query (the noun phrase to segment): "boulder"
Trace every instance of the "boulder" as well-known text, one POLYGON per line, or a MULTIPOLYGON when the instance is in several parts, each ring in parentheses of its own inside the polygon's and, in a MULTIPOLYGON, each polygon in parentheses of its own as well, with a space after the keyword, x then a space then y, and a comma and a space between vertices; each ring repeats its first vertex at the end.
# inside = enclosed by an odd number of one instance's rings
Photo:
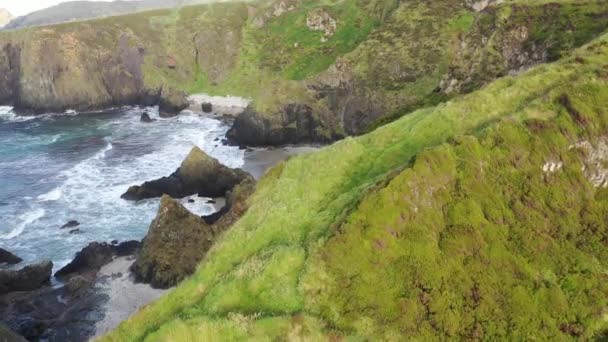
POLYGON ((211 103, 205 102, 206 103, 202 103, 202 111, 205 113, 211 113, 213 110, 213 105, 211 103))
POLYGON ((70 220, 70 221, 63 225, 61 228, 62 229, 74 228, 80 225, 80 223, 78 221, 74 220, 70 220))
POLYGON ((96 272, 104 265, 110 262, 114 256, 114 246, 104 243, 93 242, 79 252, 77 252, 74 259, 67 265, 55 273, 55 277, 60 278, 66 278, 70 275, 75 274, 82 274, 96 272))
POLYGON ((161 94, 159 105, 159 113, 161 117, 166 118, 173 117, 183 110, 189 107, 189 102, 186 93, 176 90, 172 88, 164 89, 161 94))
POLYGON ((143 113, 140 118, 140 121, 144 123, 150 123, 156 121, 150 117, 149 113, 145 112, 147 113, 143 113))
POLYGON ((121 196, 122 199, 136 201, 151 198, 161 197, 163 195, 168 195, 174 198, 181 198, 197 194, 202 197, 222 197, 235 186, 245 180, 251 178, 251 175, 239 169, 232 169, 223 165, 216 159, 209 156, 197 147, 194 147, 186 158, 182 163, 179 169, 170 176, 144 183, 140 186, 133 186, 128 189, 126 193, 121 196))
POLYGON ((140 245, 139 241, 128 241, 120 244, 116 245, 104 243, 93 242, 76 254, 73 261, 55 273, 55 277, 62 279, 68 279, 75 275, 83 275, 91 277, 98 272, 100 268, 112 261, 116 256, 126 256, 135 254, 140 245))
POLYGON ((39 288, 48 283, 51 276, 53 265, 52 261, 45 261, 38 264, 29 265, 20 270, 6 270, 0 271, 0 295, 12 292, 21 291, 31 291, 39 288))
POLYGON ((152 223, 148 233, 143 242, 142 248, 132 269, 137 281, 148 283, 157 288, 168 288, 174 286, 180 281, 193 273, 200 262, 212 246, 219 234, 227 229, 243 215, 248 207, 247 199, 253 191, 255 185, 252 180, 247 179, 235 187, 233 191, 228 193, 227 206, 208 223, 202 218, 191 213, 177 201, 168 196, 163 195, 157 216, 152 223))
POLYGON ((137 281, 149 283, 156 288, 167 288, 172 287, 187 276, 193 273, 206 251, 210 249, 216 234, 201 218, 191 213, 177 201, 168 196, 163 195, 157 217, 152 222, 147 235, 143 241, 142 249, 132 267, 132 271, 137 281))
POLYGON ((12 265, 20 263, 23 260, 10 252, 1 248, 0 249, 0 264, 7 264, 12 265))

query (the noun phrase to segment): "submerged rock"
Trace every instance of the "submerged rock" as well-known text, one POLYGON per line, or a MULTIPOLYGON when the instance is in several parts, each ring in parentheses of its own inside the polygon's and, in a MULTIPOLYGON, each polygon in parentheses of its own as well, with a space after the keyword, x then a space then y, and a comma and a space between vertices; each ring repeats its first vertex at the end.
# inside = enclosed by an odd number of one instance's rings
POLYGON ((183 110, 188 108, 189 104, 186 93, 176 90, 172 88, 164 89, 161 94, 159 105, 159 113, 161 117, 166 118, 173 117, 183 110))
POLYGON ((31 291, 39 288, 48 283, 51 275, 53 264, 51 261, 45 261, 40 263, 27 266, 20 270, 6 270, 0 271, 0 295, 12 292, 21 291, 31 291))
POLYGON ((10 252, 4 249, 0 248, 0 264, 7 264, 12 265, 20 263, 23 260, 17 256, 10 252))
POLYGON ((74 220, 70 220, 70 221, 63 225, 61 228, 62 229, 74 228, 80 225, 80 223, 78 221, 74 220))
POLYGON ((150 117, 149 113, 143 113, 140 118, 140 121, 144 123, 150 123, 156 121, 150 117))
POLYGON ((163 195, 168 195, 174 198, 181 198, 193 195, 198 194, 202 197, 220 197, 225 196, 226 192, 230 190, 243 181, 252 177, 249 174, 239 169, 232 169, 223 165, 216 159, 209 156, 197 147, 194 147, 188 156, 182 163, 179 169, 170 176, 144 183, 140 186, 134 186, 129 188, 126 193, 121 196, 122 199, 136 201, 151 198, 161 197, 163 195))
POLYGON ((254 189, 254 183, 249 179, 240 184, 229 194, 226 207, 214 219, 207 222, 202 218, 191 213, 177 201, 168 196, 163 195, 157 216, 152 223, 148 233, 143 242, 142 248, 132 269, 137 281, 148 283, 157 288, 168 288, 174 286, 180 281, 193 273, 220 233, 227 229, 239 218, 243 215, 247 208, 247 199, 254 189))

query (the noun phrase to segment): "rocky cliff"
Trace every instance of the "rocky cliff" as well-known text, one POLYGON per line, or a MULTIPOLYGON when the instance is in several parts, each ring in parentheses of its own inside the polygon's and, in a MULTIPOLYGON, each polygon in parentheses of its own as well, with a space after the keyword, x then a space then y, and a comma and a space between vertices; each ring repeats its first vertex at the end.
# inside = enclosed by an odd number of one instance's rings
POLYGON ((555 63, 541 65, 487 84, 482 89, 432 107, 420 109, 362 136, 344 139, 315 153, 295 157, 271 170, 257 185, 247 212, 215 243, 192 276, 164 298, 137 314, 104 339, 108 341, 140 340, 183 341, 202 339, 335 340, 604 340, 608 335, 608 285, 606 274, 608 255, 608 184, 607 180, 608 88, 608 34, 555 63))
POLYGON ((68 108, 86 109, 125 104, 156 104, 162 88, 222 95, 230 94, 253 98, 252 106, 237 119, 228 137, 236 144, 258 145, 332 141, 347 135, 360 134, 418 108, 435 104, 461 93, 471 92, 498 77, 520 72, 535 64, 554 60, 602 32, 608 25, 608 1, 600 0, 522 2, 440 0, 431 2, 415 0, 401 1, 360 0, 329 3, 294 0, 261 0, 248 3, 231 3, 195 6, 172 10, 161 10, 112 18, 0 33, 0 103, 13 103, 17 108, 41 111, 60 111, 68 108))

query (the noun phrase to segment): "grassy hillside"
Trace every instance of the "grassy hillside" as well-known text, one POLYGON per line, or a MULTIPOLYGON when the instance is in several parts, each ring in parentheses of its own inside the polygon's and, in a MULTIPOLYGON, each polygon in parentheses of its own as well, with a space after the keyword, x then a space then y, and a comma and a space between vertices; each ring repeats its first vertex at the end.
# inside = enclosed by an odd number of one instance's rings
POLYGON ((603 36, 558 63, 540 66, 521 75, 498 80, 479 91, 435 107, 419 110, 359 138, 348 138, 317 153, 296 157, 273 169, 259 184, 248 212, 213 248, 194 276, 159 301, 147 307, 102 340, 111 341, 194 341, 254 338, 261 340, 306 338, 311 340, 348 338, 401 340, 405 338, 430 339, 590 339, 608 332, 608 282, 606 277, 608 254, 608 194, 602 182, 595 188, 591 182, 607 172, 606 142, 608 129, 608 36, 603 36))

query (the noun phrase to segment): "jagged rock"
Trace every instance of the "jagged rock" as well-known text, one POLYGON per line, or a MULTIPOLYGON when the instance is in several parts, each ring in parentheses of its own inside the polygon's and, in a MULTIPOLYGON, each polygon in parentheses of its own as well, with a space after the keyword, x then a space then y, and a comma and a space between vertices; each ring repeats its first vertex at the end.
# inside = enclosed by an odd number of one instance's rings
POLYGON ((126 200, 133 200, 137 201, 143 199, 160 197, 163 195, 168 195, 174 198, 181 198, 197 194, 201 195, 201 197, 220 197, 225 196, 226 192, 244 180, 251 177, 249 174, 239 169, 232 169, 223 165, 216 159, 209 156, 197 147, 194 147, 188 156, 182 163, 179 169, 170 176, 153 181, 147 182, 140 186, 134 186, 128 189, 126 193, 120 197, 126 200))
POLYGON ((156 121, 150 117, 149 113, 143 113, 140 118, 140 121, 144 123, 150 123, 156 121))
POLYGON ((61 228, 62 229, 74 228, 80 225, 80 223, 78 221, 74 220, 70 220, 70 221, 63 225, 61 228))
POLYGON ((211 113, 213 110, 213 105, 210 103, 206 102, 201 105, 203 113, 211 113))
POLYGON ((53 264, 51 261, 45 261, 40 263, 27 266, 20 270, 6 270, 0 271, 0 295, 17 291, 31 291, 39 288, 48 283, 51 275, 53 264))
POLYGON ((0 248, 0 264, 8 264, 12 265, 20 263, 23 260, 17 256, 10 252, 4 249, 0 248))
POLYGON ((189 104, 186 93, 176 90, 172 88, 164 89, 161 94, 159 106, 159 115, 164 118, 174 117, 180 112, 185 109, 189 107, 189 104))
POLYGON ((227 205, 220 215, 210 225, 201 218, 191 213, 177 201, 167 196, 162 197, 158 213, 151 225, 148 233, 143 242, 142 248, 132 268, 133 273, 138 281, 148 283, 157 288, 170 288, 194 272, 196 267, 213 244, 219 234, 230 227, 247 210, 247 199, 254 189, 254 182, 248 179, 236 187, 228 196, 227 205))
POLYGON ((141 243, 134 241, 128 241, 118 245, 114 245, 103 243, 93 242, 76 254, 74 260, 55 273, 55 277, 62 279, 70 278, 74 275, 84 275, 90 277, 97 273, 101 267, 112 261, 115 256, 124 256, 134 254, 141 243))

